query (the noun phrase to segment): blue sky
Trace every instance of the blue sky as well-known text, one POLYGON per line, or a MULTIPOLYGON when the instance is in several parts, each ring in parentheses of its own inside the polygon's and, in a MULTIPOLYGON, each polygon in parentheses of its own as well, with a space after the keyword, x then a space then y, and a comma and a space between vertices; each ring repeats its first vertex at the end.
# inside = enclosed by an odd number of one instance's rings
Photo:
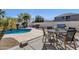
POLYGON ((10 17, 8 16, 13 17, 17 17, 18 14, 23 13, 29 13, 32 17, 33 18, 37 15, 41 15, 43 17, 47 20, 53 20, 55 16, 57 16, 61 14, 68 13, 79 13, 79 9, 6 9, 6 16, 10 17))

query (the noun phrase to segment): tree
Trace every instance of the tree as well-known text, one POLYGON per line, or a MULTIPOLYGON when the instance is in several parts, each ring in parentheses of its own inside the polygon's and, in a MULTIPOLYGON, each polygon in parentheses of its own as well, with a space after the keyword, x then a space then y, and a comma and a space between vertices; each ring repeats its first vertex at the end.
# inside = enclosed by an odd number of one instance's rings
POLYGON ((1 26, 3 22, 1 21, 3 20, 2 17, 3 19, 5 15, 5 11, 1 9, 0 10, 0 26, 1 26))
POLYGON ((4 18, 5 16, 5 11, 1 9, 0 10, 0 18, 4 18))
POLYGON ((44 18, 43 17, 38 15, 39 16, 35 16, 35 22, 44 22, 44 18))
POLYGON ((26 13, 22 13, 18 15, 19 19, 23 19, 27 21, 30 20, 31 16, 30 14, 26 13))
POLYGON ((22 13, 18 15, 18 17, 19 18, 18 21, 20 21, 20 22, 24 22, 24 23, 22 23, 23 26, 24 28, 28 26, 28 21, 30 20, 31 17, 31 15, 27 13, 22 13), (25 22, 27 22, 25 23, 25 22))

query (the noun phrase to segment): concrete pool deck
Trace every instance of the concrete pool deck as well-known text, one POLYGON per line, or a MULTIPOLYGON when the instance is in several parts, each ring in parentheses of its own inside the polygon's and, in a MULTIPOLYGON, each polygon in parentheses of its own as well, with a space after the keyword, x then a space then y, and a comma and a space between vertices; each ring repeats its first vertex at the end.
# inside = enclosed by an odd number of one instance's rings
MULTIPOLYGON (((2 39, 6 38, 5 39, 11 38, 14 39, 20 43, 23 42, 27 42, 32 40, 36 40, 35 39, 42 36, 43 34, 43 32, 42 31, 37 29, 31 28, 32 30, 30 32, 17 34, 5 34, 2 38, 2 39)), ((10 51, 12 48, 12 50, 17 48, 18 46, 18 49, 22 49, 19 47, 19 43, 18 45, 11 48, 10 47, 10 51)))
POLYGON ((32 30, 30 32, 18 34, 6 34, 2 37, 5 38, 13 38, 17 40, 18 42, 22 42, 26 41, 26 42, 33 39, 34 38, 38 37, 43 35, 43 32, 40 30, 32 28, 32 30))

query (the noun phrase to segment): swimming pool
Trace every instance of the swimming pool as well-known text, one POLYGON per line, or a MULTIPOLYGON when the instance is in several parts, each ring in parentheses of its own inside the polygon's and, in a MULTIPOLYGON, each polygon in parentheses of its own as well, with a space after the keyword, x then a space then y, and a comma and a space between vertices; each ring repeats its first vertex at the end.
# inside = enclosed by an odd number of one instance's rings
POLYGON ((23 28, 21 29, 12 30, 8 30, 1 32, 0 33, 1 34, 18 34, 30 32, 32 29, 29 29, 25 28, 27 29, 23 28))

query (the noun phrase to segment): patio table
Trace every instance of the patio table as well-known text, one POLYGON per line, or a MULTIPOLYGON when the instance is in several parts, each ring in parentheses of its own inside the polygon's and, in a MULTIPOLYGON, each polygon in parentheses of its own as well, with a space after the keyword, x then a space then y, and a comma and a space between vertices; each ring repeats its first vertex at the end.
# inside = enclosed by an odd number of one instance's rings
POLYGON ((52 35, 52 33, 56 35, 56 37, 61 34, 63 35, 64 32, 66 35, 67 31, 65 30, 57 30, 51 29, 49 30, 48 31, 49 35, 51 33, 52 35))
POLYGON ((64 35, 65 32, 66 35, 67 31, 65 30, 56 30, 52 29, 47 31, 49 32, 47 33, 52 33, 56 34, 56 37, 59 33, 60 34, 64 35))
POLYGON ((64 30, 57 30, 51 29, 47 31, 49 32, 47 33, 66 33, 68 31, 64 30))
POLYGON ((56 42, 55 41, 56 47, 61 43, 58 41, 58 39, 59 35, 63 33, 67 33, 67 31, 65 30, 57 30, 52 29, 48 30, 48 33, 53 35, 54 33, 54 39, 56 42))

